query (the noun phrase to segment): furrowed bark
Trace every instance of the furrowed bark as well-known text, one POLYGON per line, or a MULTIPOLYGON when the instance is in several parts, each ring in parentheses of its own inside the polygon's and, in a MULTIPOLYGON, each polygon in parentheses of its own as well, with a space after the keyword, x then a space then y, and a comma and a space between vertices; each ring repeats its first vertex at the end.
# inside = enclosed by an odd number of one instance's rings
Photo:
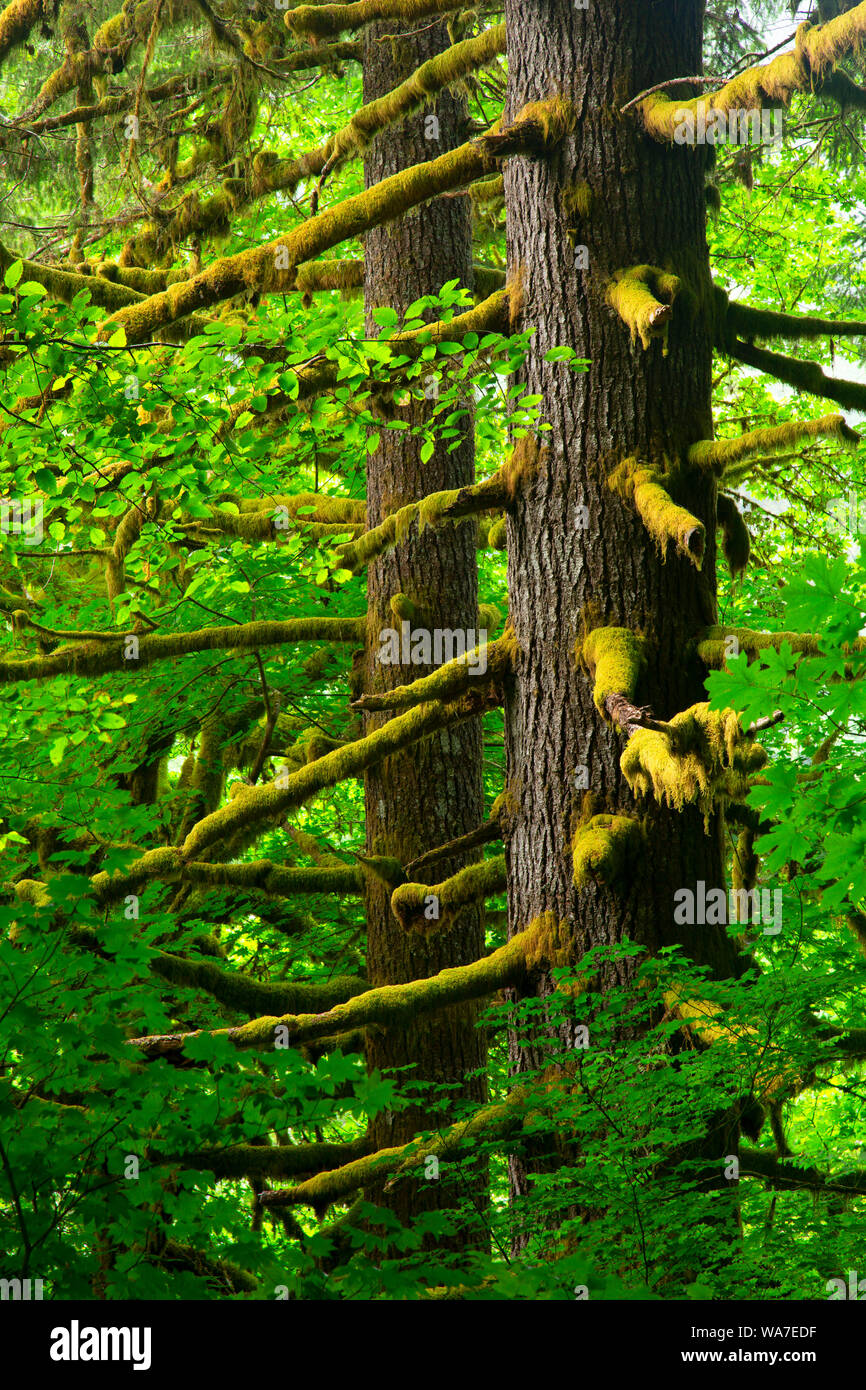
MULTIPOLYGON (((581 112, 580 134, 543 159, 517 157, 504 168, 509 225, 509 275, 521 277, 524 324, 537 326, 523 374, 530 390, 541 395, 550 457, 519 492, 508 514, 509 610, 517 648, 515 676, 507 695, 509 917, 512 929, 550 911, 567 937, 561 964, 577 961, 590 947, 631 937, 651 950, 680 941, 692 957, 725 977, 735 972, 735 958, 723 928, 684 929, 673 922, 674 891, 697 881, 725 884, 721 816, 712 813, 707 834, 696 806, 674 812, 652 802, 637 806, 621 770, 622 735, 595 705, 593 677, 575 661, 575 644, 595 625, 647 636, 636 696, 663 721, 703 699, 702 670, 687 646, 689 636, 715 615, 715 485, 711 475, 672 467, 694 441, 711 435, 710 325, 688 307, 710 293, 701 155, 691 150, 652 144, 632 124, 609 117, 630 94, 701 66, 702 3, 689 0, 652 8, 621 0, 578 10, 567 0, 508 1, 509 114, 554 89, 581 112), (608 485, 611 474, 628 459, 661 473, 679 503, 706 531, 701 566, 671 545, 665 559, 629 498, 608 485), (669 267, 681 285, 665 328, 666 343, 629 331, 632 303, 611 305, 607 288, 626 267, 638 267, 641 285, 658 266, 669 267), (635 852, 638 864, 609 883, 592 876, 585 829, 578 863, 569 851, 577 832, 592 817, 604 861, 614 867, 635 852), (564 345, 591 363, 585 376, 543 361, 546 351, 564 345), (581 271, 575 244, 588 248, 589 272, 581 271)), ((512 1064, 517 1073, 541 1065, 543 1057, 512 1042, 512 1064)), ((512 1159, 512 1185, 516 1197, 529 1191, 530 1169, 522 1158, 512 1159)), ((633 968, 625 961, 602 970, 603 987, 628 982, 633 968)), ((549 996, 554 985, 542 974, 535 993, 549 996)), ((562 1043, 574 1047, 573 1025, 564 1026, 562 1043)))

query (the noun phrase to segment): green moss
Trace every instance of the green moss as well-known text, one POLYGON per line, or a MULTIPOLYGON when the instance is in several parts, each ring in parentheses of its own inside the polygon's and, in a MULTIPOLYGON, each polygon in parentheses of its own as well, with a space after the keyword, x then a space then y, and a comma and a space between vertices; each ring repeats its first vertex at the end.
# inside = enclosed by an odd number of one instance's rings
POLYGON ((478 144, 498 158, 517 153, 543 154, 554 148, 576 129, 577 115, 575 107, 563 97, 555 96, 550 99, 528 103, 517 114, 512 123, 504 128, 499 120, 488 133, 478 138, 478 144))
POLYGON ((705 528, 697 518, 674 502, 665 484, 669 482, 668 476, 633 459, 627 459, 611 473, 608 479, 608 486, 634 505, 646 528, 664 554, 669 542, 673 541, 680 552, 694 564, 696 569, 701 569, 705 543, 705 528))
POLYGON ((357 30, 375 21, 385 19, 398 21, 403 28, 411 26, 415 21, 431 16, 450 13, 461 7, 452 0, 355 0, 348 3, 320 4, 308 4, 289 10, 285 15, 285 23, 294 33, 319 39, 333 37, 344 32, 357 30))
POLYGON ((453 522, 501 504, 507 495, 508 482, 503 469, 490 478, 471 486, 434 493, 404 506, 392 513, 381 523, 354 540, 336 548, 341 564, 359 572, 373 559, 391 547, 404 543, 416 521, 419 534, 428 526, 434 529, 447 522, 453 522))
POLYGON ((381 693, 363 695, 353 702, 353 707, 367 711, 391 710, 418 707, 430 702, 451 700, 465 692, 494 683, 499 683, 511 672, 516 652, 513 630, 507 627, 501 638, 486 645, 486 667, 482 672, 478 657, 482 649, 478 646, 460 657, 445 663, 432 673, 413 682, 381 693))
POLYGON ((235 833, 247 832, 257 825, 275 818, 304 803, 326 787, 362 774, 367 768, 432 733, 476 715, 480 708, 477 694, 471 690, 465 697, 445 704, 436 701, 413 708, 389 721, 371 733, 329 753, 295 772, 281 785, 249 787, 238 784, 238 793, 230 804, 222 807, 197 825, 186 839, 181 851, 185 860, 198 859, 203 850, 215 842, 235 833))
POLYGON ((0 61, 13 48, 27 38, 31 29, 43 20, 43 0, 13 0, 0 13, 0 61))
POLYGON ((820 638, 816 635, 793 632, 760 632, 738 627, 712 627, 704 630, 696 646, 698 656, 710 669, 723 669, 728 655, 736 656, 740 651, 746 652, 750 659, 771 648, 778 651, 786 643, 793 652, 818 655, 820 638))
POLYGON ((599 814, 578 826, 573 839, 573 879, 575 887, 582 889, 596 882, 613 887, 625 879, 628 868, 641 845, 640 823, 630 816, 599 814))
POLYGON ((453 188, 460 187, 493 168, 493 158, 478 141, 469 142, 430 161, 416 164, 333 206, 297 226, 277 240, 218 260, 198 275, 115 314, 102 330, 103 338, 115 331, 111 325, 122 324, 130 343, 144 342, 165 326, 209 306, 251 292, 285 292, 294 289, 296 268, 347 240, 406 213, 411 208, 453 188))
POLYGON ((860 442, 860 435, 849 427, 841 415, 833 414, 815 420, 786 422, 780 425, 746 432, 735 438, 716 441, 702 440, 692 445, 688 451, 688 462, 701 467, 721 478, 736 466, 757 457, 787 452, 796 449, 808 440, 823 437, 836 439, 851 448, 860 442))
POLYGON ((600 627, 592 630, 580 646, 580 656, 594 677, 594 703, 601 714, 607 718, 606 699, 613 694, 623 695, 634 704, 641 672, 646 662, 647 645, 645 639, 628 629, 617 627, 600 627))
POLYGON ((466 867, 450 878, 438 884, 405 883, 394 890, 391 896, 391 910, 404 929, 428 932, 446 929, 454 925, 463 909, 504 891, 507 883, 505 856, 501 855, 466 867))
POLYGON ((756 833, 753 828, 747 827, 740 831, 732 859, 732 886, 736 893, 754 890, 757 882, 759 863, 754 851, 756 833))
POLYGON ((348 123, 328 143, 327 167, 331 170, 346 159, 362 154, 373 138, 420 107, 425 105, 441 91, 492 62, 505 51, 505 23, 484 30, 481 34, 453 45, 424 63, 407 79, 386 95, 360 108, 348 123))
POLYGON ((607 290, 607 300, 629 329, 632 343, 639 338, 644 349, 648 349, 653 338, 662 338, 663 352, 667 355, 667 338, 674 302, 679 292, 681 283, 677 276, 651 265, 640 265, 617 271, 607 290))
POLYGON ((593 204, 593 195, 589 184, 584 181, 580 181, 571 187, 563 190, 562 195, 562 205, 569 227, 573 228, 586 221, 590 216, 593 204))
POLYGON ((658 802, 679 810, 690 804, 697 805, 707 821, 716 805, 727 800, 744 801, 754 776, 767 763, 765 749, 742 733, 736 711, 711 711, 708 704, 701 703, 679 713, 669 722, 667 732, 641 729, 632 735, 621 757, 620 768, 635 797, 653 796, 658 802))

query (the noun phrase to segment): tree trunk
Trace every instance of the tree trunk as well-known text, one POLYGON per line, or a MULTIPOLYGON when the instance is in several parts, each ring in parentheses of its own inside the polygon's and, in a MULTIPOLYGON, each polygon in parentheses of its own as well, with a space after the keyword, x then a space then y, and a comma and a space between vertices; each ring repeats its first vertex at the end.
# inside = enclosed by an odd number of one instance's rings
MULTIPOLYGON (((371 769, 365 785, 368 852, 408 862, 424 852, 476 827, 483 818, 480 720, 473 719, 371 769)), ((476 522, 416 534, 375 560, 368 569, 368 629, 364 689, 378 692, 429 674, 431 667, 382 665, 376 661, 382 630, 401 627, 389 604, 393 595, 405 594, 423 615, 412 627, 477 629, 476 522)), ((386 304, 401 313, 415 300, 455 278, 472 289, 470 199, 466 196, 438 198, 395 223, 371 231, 365 239, 365 293, 368 333, 379 333, 371 311, 386 304)), ((369 1038, 367 1052, 370 1069, 412 1068, 403 1074, 409 1082, 450 1083, 449 1099, 482 1100, 485 1093, 483 1039, 475 1024, 477 1007, 465 1006, 421 1017, 409 1027, 369 1038)), ((372 986, 405 982, 477 959, 483 952, 483 911, 472 907, 452 929, 426 934, 405 932, 390 910, 390 887, 370 878, 366 895, 368 976, 372 986)), ((474 443, 471 416, 459 447, 449 454, 441 444, 427 463, 420 462, 421 439, 382 429, 380 447, 367 462, 367 525, 373 528, 393 509, 434 491, 459 487, 474 481, 474 443)), ((433 112, 427 107, 386 132, 373 146, 365 162, 366 186, 461 144, 466 120, 465 101, 445 91, 433 112)), ((364 98, 367 102, 387 92, 451 42, 442 22, 395 41, 381 38, 395 27, 387 22, 365 30, 364 98)), ((393 1193, 371 1192, 367 1196, 394 1211, 405 1224, 422 1211, 455 1206, 461 1196, 483 1206, 483 1182, 451 1188, 444 1172, 438 1181, 403 1183, 393 1193)), ((427 1099, 407 1109, 378 1115, 371 1127, 376 1148, 400 1144, 441 1122, 442 1109, 427 1099)), ((444 860, 434 872, 437 883, 477 857, 473 855, 444 860)), ((395 410, 398 417, 416 424, 425 418, 425 402, 395 410)), ((366 732, 380 726, 388 716, 368 715, 366 732)))
MULTIPOLYGON (((674 892, 678 887, 725 884, 722 817, 712 815, 707 834, 696 806, 673 812, 650 800, 637 805, 619 768, 625 736, 601 717, 593 702, 593 681, 574 656, 587 627, 626 627, 650 640, 639 700, 663 720, 704 699, 702 671, 688 644, 695 631, 715 619, 715 487, 705 476, 687 475, 676 499, 706 525, 706 551, 701 572, 671 545, 663 556, 633 508, 607 486, 613 468, 628 457, 656 466, 681 458, 691 441, 712 436, 710 324, 688 309, 686 286, 698 300, 709 288, 702 150, 656 144, 643 134, 634 111, 619 115, 629 98, 664 79, 701 71, 702 5, 699 1, 592 0, 585 11, 569 0, 507 0, 509 71, 507 117, 512 120, 526 103, 559 94, 573 103, 580 130, 547 159, 513 158, 505 166, 510 276, 522 285, 524 324, 537 326, 523 373, 530 391, 541 395, 542 419, 551 425, 537 473, 523 484, 507 525, 510 610, 520 654, 506 710, 510 826, 507 840, 510 933, 548 911, 564 924, 573 962, 591 947, 631 938, 653 951, 677 941, 720 976, 736 973, 736 954, 722 927, 683 928, 673 922, 674 892), (629 882, 575 888, 571 845, 578 821, 588 810, 644 817, 646 840, 629 882), (606 301, 606 287, 617 270, 647 264, 672 270, 685 282, 670 325, 668 355, 656 339, 645 350, 606 301), (585 375, 544 360, 544 353, 563 345, 591 363, 585 375), (585 768, 590 793, 581 790, 581 768, 585 768)), ((634 968, 632 957, 606 971, 605 985, 627 982, 634 968)), ((511 1172, 515 1195, 527 1189, 527 1161, 514 1159, 511 1172)), ((540 1056, 512 1047, 515 1071, 540 1065, 540 1056)), ((542 974, 533 992, 544 997, 552 991, 550 976, 542 974)), ((574 1046, 573 1028, 565 1027, 564 1044, 574 1046)))

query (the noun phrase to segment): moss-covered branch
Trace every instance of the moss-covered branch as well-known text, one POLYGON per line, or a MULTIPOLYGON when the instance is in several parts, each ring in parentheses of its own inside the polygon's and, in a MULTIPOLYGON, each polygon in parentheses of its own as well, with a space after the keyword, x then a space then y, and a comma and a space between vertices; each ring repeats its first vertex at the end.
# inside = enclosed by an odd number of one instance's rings
POLYGON ((760 632, 738 627, 713 627, 705 630, 698 639, 696 649, 699 657, 709 669, 723 669, 728 656, 737 655, 741 650, 751 658, 758 656, 760 652, 769 649, 779 651, 786 643, 793 652, 814 655, 820 654, 818 635, 795 632, 760 632))
POLYGON ((368 711, 390 710, 411 708, 433 700, 450 700, 478 685, 499 685, 511 671, 515 653, 513 632, 509 628, 502 637, 485 646, 476 648, 461 657, 443 664, 438 670, 409 684, 378 694, 367 694, 352 702, 352 708, 368 711), (486 670, 479 669, 481 655, 486 663, 486 670))
MULTIPOLYGON (((544 460, 545 452, 531 436, 525 436, 514 448, 506 461, 495 474, 481 482, 461 488, 432 494, 403 506, 356 540, 339 548, 341 563, 358 571, 386 550, 405 541, 413 524, 417 519, 419 532, 427 526, 437 527, 445 522, 507 506, 512 502, 521 483, 535 476, 544 460)), ((455 322, 435 326, 444 332, 450 329, 455 339, 458 335, 455 322)), ((492 302, 488 300, 469 313, 477 313, 492 302)))
POLYGON ((11 50, 26 39, 33 27, 48 17, 44 8, 43 0, 12 0, 0 13, 0 64, 11 50))
MULTIPOLYGON (((717 344, 722 348, 735 338, 741 337, 747 340, 773 338, 813 340, 824 336, 837 339, 866 336, 866 321, 825 319, 817 316, 791 314, 768 310, 728 300, 717 344)), ((716 287, 716 295, 723 293, 716 287)))
POLYGON ((866 1170, 856 1170, 843 1174, 831 1175, 795 1159, 783 1158, 768 1150, 745 1149, 741 1146, 739 1150, 740 1178, 754 1177, 759 1178, 772 1188, 778 1190, 803 1190, 818 1193, 845 1195, 866 1195, 866 1170))
POLYGON ((813 439, 825 437, 838 440, 849 447, 860 443, 860 435, 848 426, 843 416, 835 414, 812 420, 786 422, 780 425, 746 432, 733 439, 699 441, 688 448, 688 462, 711 471, 716 477, 723 478, 729 469, 758 457, 787 452, 813 439))
POLYGON ((0 660, 0 683, 46 679, 61 674, 98 675, 117 670, 140 670, 158 661, 210 651, 228 650, 249 651, 264 647, 295 644, 301 642, 356 642, 363 639, 365 627, 363 618, 321 618, 263 621, 170 634, 150 634, 135 638, 119 633, 114 639, 107 635, 98 641, 89 640, 59 648, 47 655, 19 660, 0 660))
MULTIPOLYGON (((487 148, 484 136, 426 162, 414 165, 313 217, 278 240, 219 260, 191 280, 179 283, 141 304, 131 305, 112 316, 109 325, 122 325, 130 344, 146 340, 158 330, 201 309, 238 295, 290 290, 294 286, 296 268, 342 242, 403 215, 413 207, 450 190, 462 186, 495 168, 496 155, 487 148)), ((568 134, 570 114, 561 101, 537 104, 549 114, 545 133, 551 150, 568 134)), ((540 121, 535 106, 520 113, 510 131, 514 145, 536 148, 540 121)), ((106 325, 102 334, 110 334, 114 329, 106 325)))
POLYGON ((251 1016, 259 1015, 266 1011, 273 1014, 308 1012, 315 1009, 328 1010, 365 990, 365 981, 354 977, 335 977, 322 984, 303 982, 268 983, 256 980, 240 971, 225 969, 206 959, 183 957, 167 952, 160 952, 148 963, 152 973, 175 985, 202 990, 224 1005, 251 1016))
POLYGON ((405 866, 407 879, 425 869, 452 857, 483 846, 494 841, 501 840, 503 832, 498 813, 498 807, 495 803, 489 820, 471 831, 425 853, 405 866))
POLYGON ((505 52, 506 42, 505 24, 501 23, 473 37, 454 44, 424 63, 394 90, 360 108, 348 123, 327 142, 325 168, 330 170, 349 158, 359 157, 376 136, 428 102, 440 92, 466 76, 494 61, 497 56, 505 52))
POLYGON ((616 709, 616 696, 624 697, 627 702, 634 702, 641 674, 646 661, 647 644, 644 638, 628 629, 617 627, 600 627, 590 631, 579 647, 578 656, 587 667, 594 679, 593 699, 597 709, 603 716, 616 717, 609 704, 612 698, 616 709))
POLYGON ((201 821, 188 835, 181 850, 186 859, 198 858, 207 846, 224 837, 285 813, 309 800, 323 789, 362 774, 367 768, 429 734, 474 716, 497 703, 486 690, 472 689, 459 700, 446 704, 437 701, 408 711, 366 736, 329 753, 270 786, 250 788, 242 786, 232 802, 201 821))
POLYGON ((311 1205, 321 1216, 331 1204, 343 1201, 348 1196, 392 1173, 392 1182, 402 1172, 412 1171, 431 1155, 441 1159, 458 1158, 476 1144, 507 1140, 521 1131, 529 1104, 522 1092, 516 1091, 503 1103, 478 1109, 470 1118, 452 1126, 425 1142, 414 1140, 403 1146, 385 1149, 336 1169, 319 1173, 305 1182, 292 1187, 261 1194, 261 1205, 272 1208, 301 1205, 311 1205))
POLYGON ((819 363, 795 358, 757 347, 738 338, 725 347, 730 356, 795 388, 823 399, 833 400, 845 408, 861 411, 866 410, 866 383, 828 377, 819 363))
MULTIPOLYGON (((81 274, 28 260, 23 260, 23 279, 35 282, 43 286, 51 298, 66 303, 70 303, 81 290, 89 290, 92 304, 113 311, 144 301, 146 296, 131 288, 101 277, 81 274)), ((0 274, 5 273, 7 267, 20 258, 14 255, 0 242, 0 274)))
POLYGON ((678 550, 692 562, 697 569, 701 568, 705 544, 705 529, 702 522, 674 502, 668 490, 670 483, 668 476, 633 459, 627 459, 614 470, 608 479, 609 487, 634 506, 649 533, 664 553, 670 540, 675 543, 678 550))
POLYGON ((164 847, 148 852, 129 872, 99 873, 91 881, 99 902, 117 901, 140 888, 149 881, 194 883, 210 888, 226 888, 278 897, 323 893, 354 895, 363 892, 363 871, 355 865, 322 865, 311 868, 286 867, 265 859, 234 863, 185 862, 180 850, 174 847, 164 847))
POLYGON ((507 884, 506 858, 502 855, 466 866, 448 879, 434 885, 412 882, 405 883, 396 888, 391 896, 391 910, 404 929, 426 932, 447 929, 455 924, 464 908, 476 905, 486 898, 505 892, 507 884))
MULTIPOLYGON (((76 87, 85 88, 93 77, 103 75, 108 67, 113 71, 121 71, 132 49, 138 43, 146 43, 161 0, 126 0, 121 10, 105 20, 95 33, 91 47, 68 54, 61 66, 50 73, 43 83, 35 101, 25 114, 24 123, 35 119, 62 96, 76 87)), ((176 0, 167 10, 161 21, 164 28, 169 24, 175 27, 187 20, 195 10, 191 0, 176 0)))
POLYGON ((183 198, 170 215, 148 223, 134 243, 137 255, 152 256, 159 248, 202 233, 213 233, 229 226, 234 215, 247 204, 277 192, 293 192, 305 178, 325 176, 348 160, 360 157, 374 138, 465 75, 493 61, 505 48, 504 24, 455 45, 428 61, 392 92, 358 109, 350 122, 318 146, 296 157, 281 158, 262 150, 250 161, 239 179, 235 165, 229 164, 222 187, 208 199, 199 199, 194 193, 183 198))
POLYGON ((308 4, 289 10, 285 16, 285 23, 295 34, 319 39, 333 37, 341 33, 358 30, 379 20, 393 20, 399 23, 401 29, 411 28, 416 21, 433 16, 452 13, 460 8, 460 3, 453 0, 354 0, 354 3, 308 4))
POLYGON ((662 338, 663 350, 667 354, 667 337, 675 300, 682 284, 677 276, 651 265, 639 265, 618 271, 607 289, 607 301, 629 328, 632 344, 639 338, 644 349, 648 349, 653 338, 662 338))
POLYGON ((254 1177, 287 1178, 331 1168, 361 1158, 370 1152, 370 1141, 365 1136, 357 1140, 339 1143, 321 1142, 295 1145, 239 1144, 222 1147, 212 1146, 177 1155, 149 1154, 151 1161, 162 1164, 179 1165, 186 1169, 200 1169, 209 1171, 221 1178, 247 1178, 254 1177))
MULTIPOLYGON (((376 1026, 384 1028, 404 1025, 420 1013, 434 1012, 461 1002, 482 998, 523 979, 529 967, 547 960, 546 939, 535 924, 486 957, 466 965, 443 970, 436 975, 406 983, 365 990, 362 982, 335 981, 329 986, 266 986, 276 994, 281 989, 300 995, 303 990, 326 989, 346 991, 351 983, 359 985, 351 998, 345 991, 337 1005, 322 1002, 321 1012, 269 1014, 238 1027, 207 1030, 207 1035, 227 1037, 237 1048, 273 1048, 280 1028, 287 1045, 297 1048, 344 1032, 376 1026)), ((136 1038, 130 1043, 149 1058, 181 1054, 189 1041, 202 1035, 203 1029, 192 1032, 136 1038)), ((246 1003, 234 1005, 246 1010, 246 1003)))
POLYGON ((860 3, 853 10, 820 26, 802 23, 797 30, 795 48, 780 55, 768 63, 748 68, 709 96, 682 101, 657 92, 638 104, 641 119, 649 134, 660 141, 674 142, 686 111, 694 118, 703 110, 709 125, 711 111, 726 118, 732 113, 750 112, 787 103, 795 93, 821 93, 850 101, 857 90, 851 82, 839 83, 835 67, 840 58, 859 49, 866 38, 866 3, 860 3))

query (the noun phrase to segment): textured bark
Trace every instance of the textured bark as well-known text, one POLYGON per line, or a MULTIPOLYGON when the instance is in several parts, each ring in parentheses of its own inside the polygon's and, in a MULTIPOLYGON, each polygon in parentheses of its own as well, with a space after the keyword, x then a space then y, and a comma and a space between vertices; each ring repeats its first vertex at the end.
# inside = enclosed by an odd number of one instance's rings
MULTIPOLYGON (((428 850, 476 827, 483 820, 480 720, 472 720, 437 735, 370 770, 366 780, 367 851, 393 857, 406 864, 428 850)), ((365 659, 364 691, 381 691, 428 674, 431 667, 381 665, 375 661, 381 630, 400 626, 389 607, 392 595, 403 593, 428 615, 431 628, 477 628, 476 522, 471 520, 418 535, 414 529, 407 542, 376 559, 368 569, 368 636, 365 659)), ((368 333, 377 333, 371 310, 387 304, 402 312, 416 299, 455 278, 471 289, 472 263, 469 197, 441 197, 390 225, 372 230, 365 239, 365 293, 368 333)), ((451 1098, 484 1099, 485 1079, 470 1075, 485 1066, 482 1037, 475 1025, 477 1006, 469 1004, 424 1017, 368 1041, 370 1068, 411 1068, 406 1078, 452 1085, 451 1098)), ((458 924, 441 934, 405 932, 390 910, 390 887, 371 879, 367 893, 367 967, 371 986, 402 983, 477 959, 483 952, 483 914, 476 907, 465 911, 458 924)), ((380 447, 368 462, 367 523, 372 528, 395 508, 437 490, 460 487, 474 480, 474 442, 470 423, 460 447, 450 454, 439 446, 427 464, 420 462, 421 440, 382 430, 380 447)), ((422 110, 387 132, 372 148, 364 164, 367 185, 459 145, 465 138, 465 102, 446 91, 433 109, 422 110)), ((394 24, 371 26, 365 37, 364 101, 381 96, 450 42, 446 25, 438 22, 407 38, 380 41, 394 24)), ((367 1194, 407 1223, 420 1211, 452 1206, 463 1196, 480 1206, 485 1191, 481 1180, 458 1189, 448 1186, 445 1164, 439 1182, 404 1183, 391 1192, 373 1191, 367 1194)), ((371 1125, 375 1148, 398 1145, 443 1122, 434 1104, 426 1103, 379 1117, 371 1125)), ((437 866, 437 879, 444 879, 478 855, 452 857, 437 866)), ((416 424, 425 417, 421 402, 396 412, 416 424)), ((379 726, 388 715, 367 715, 367 732, 379 726)))
MULTIPOLYGON (((704 196, 704 150, 653 144, 620 109, 637 92, 674 75, 700 72, 702 4, 694 0, 647 6, 644 0, 595 0, 583 11, 568 0, 507 0, 510 117, 527 103, 558 93, 574 103, 578 131, 549 159, 513 158, 505 168, 510 275, 522 279, 524 324, 537 326, 524 373, 531 391, 542 394, 549 452, 536 477, 525 484, 507 524, 510 610, 519 648, 518 668, 507 703, 509 914, 512 934, 546 911, 567 925, 574 960, 593 946, 631 938, 653 949, 678 941, 721 976, 736 974, 736 954, 720 927, 679 928, 672 920, 676 887, 725 884, 721 817, 712 816, 708 834, 696 808, 670 812, 649 801, 637 807, 618 765, 626 737, 594 707, 591 677, 574 660, 585 622, 627 627, 649 638, 650 655, 637 699, 663 720, 704 698, 701 667, 687 645, 698 628, 715 617, 715 501, 713 480, 693 469, 676 499, 706 525, 706 552, 701 572, 671 546, 663 558, 634 510, 606 485, 613 467, 628 456, 649 464, 681 457, 692 441, 711 434, 711 343, 708 325, 687 306, 686 288, 675 302, 666 357, 657 339, 644 350, 606 301, 606 287, 616 270, 646 264, 673 270, 699 298, 709 285, 704 196), (587 769, 593 811, 644 816, 647 846, 629 883, 574 888, 570 842, 587 798, 574 776, 579 766, 587 769), (585 376, 543 361, 545 351, 564 344, 592 362, 585 376), (589 270, 576 269, 576 244, 588 247, 589 270), (581 507, 588 508, 588 527, 580 529, 581 507)), ((511 1166, 514 1192, 527 1191, 527 1165, 516 1159, 511 1166)), ((634 965, 624 962, 606 973, 607 985, 627 980, 634 965)), ((539 1064, 540 1058, 512 1048, 517 1072, 539 1064)), ((550 994, 550 978, 540 977, 536 993, 550 994)))

